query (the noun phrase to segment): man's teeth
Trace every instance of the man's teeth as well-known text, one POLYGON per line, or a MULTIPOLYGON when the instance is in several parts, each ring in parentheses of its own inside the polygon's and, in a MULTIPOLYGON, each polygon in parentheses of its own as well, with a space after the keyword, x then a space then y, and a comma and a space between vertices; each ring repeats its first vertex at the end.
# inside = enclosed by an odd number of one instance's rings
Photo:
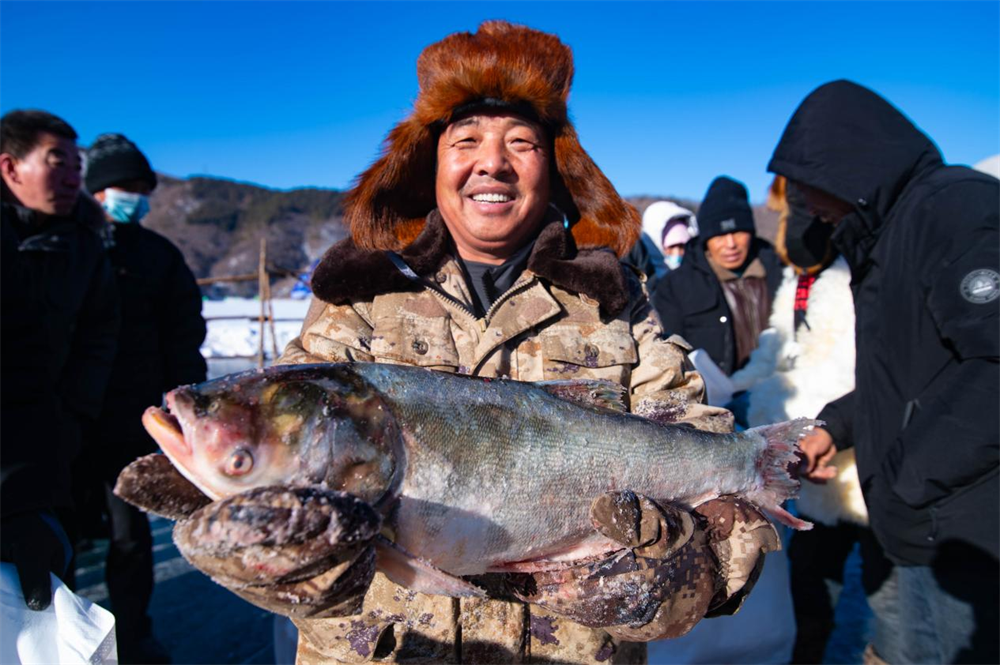
POLYGON ((479 202, 501 203, 510 201, 514 197, 499 193, 482 193, 480 194, 476 194, 472 196, 472 200, 479 202))

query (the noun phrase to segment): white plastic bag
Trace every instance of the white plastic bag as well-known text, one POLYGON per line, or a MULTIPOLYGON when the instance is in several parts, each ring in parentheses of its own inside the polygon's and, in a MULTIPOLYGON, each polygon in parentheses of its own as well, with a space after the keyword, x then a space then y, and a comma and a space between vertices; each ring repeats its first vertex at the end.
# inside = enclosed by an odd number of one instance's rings
POLYGON ((25 604, 17 572, 13 564, 1 563, 0 569, 0 664, 68 664, 82 663, 98 665, 116 665, 118 661, 114 617, 110 612, 86 599, 75 594, 60 580, 52 574, 53 596, 51 605, 44 611, 30 611, 25 604))

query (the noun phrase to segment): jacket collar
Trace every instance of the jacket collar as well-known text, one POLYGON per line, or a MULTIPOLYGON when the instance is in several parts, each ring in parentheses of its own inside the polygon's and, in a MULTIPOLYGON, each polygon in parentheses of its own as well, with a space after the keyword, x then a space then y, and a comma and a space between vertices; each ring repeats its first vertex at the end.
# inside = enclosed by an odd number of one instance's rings
MULTIPOLYGON (((416 239, 399 253, 404 262, 420 277, 425 278, 423 284, 415 283, 400 272, 384 251, 359 249, 350 237, 332 246, 321 260, 312 277, 313 293, 322 300, 334 304, 344 304, 353 300, 366 300, 389 292, 418 290, 453 254, 451 238, 438 211, 434 210, 428 215, 423 229, 416 239)), ((578 250, 571 235, 564 227, 561 215, 553 214, 540 231, 528 261, 527 270, 556 286, 574 292, 584 294, 598 301, 604 314, 614 318, 628 305, 629 297, 623 269, 614 253, 604 248, 578 250)))
POLYGON ((78 224, 101 236, 108 225, 102 208, 98 202, 82 192, 73 210, 70 214, 64 217, 50 217, 44 218, 36 211, 6 198, 0 202, 0 208, 5 217, 10 216, 22 237, 46 233, 54 230, 63 231, 66 225, 78 224))

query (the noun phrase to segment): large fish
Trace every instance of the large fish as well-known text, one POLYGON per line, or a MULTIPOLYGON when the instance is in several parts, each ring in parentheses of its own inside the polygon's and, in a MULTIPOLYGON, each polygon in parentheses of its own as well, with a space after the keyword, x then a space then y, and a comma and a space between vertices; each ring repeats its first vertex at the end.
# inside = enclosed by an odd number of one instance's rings
POLYGON ((796 460, 796 442, 815 422, 803 420, 757 428, 739 434, 713 434, 625 413, 619 386, 601 381, 564 381, 533 383, 452 375, 406 366, 358 363, 284 366, 246 372, 169 392, 165 409, 150 407, 143 423, 178 470, 211 498, 220 499, 260 486, 322 486, 356 495, 380 511, 394 536, 393 556, 380 554, 379 567, 417 565, 410 573, 389 576, 419 590, 457 595, 470 592, 468 586, 447 584, 450 577, 490 572, 547 570, 588 559, 623 547, 595 531, 588 516, 592 500, 608 491, 629 490, 663 502, 692 507, 723 494, 739 495, 791 527, 809 528, 779 506, 799 488, 787 470, 796 460), (421 561, 449 574, 432 580, 418 571, 421 561))

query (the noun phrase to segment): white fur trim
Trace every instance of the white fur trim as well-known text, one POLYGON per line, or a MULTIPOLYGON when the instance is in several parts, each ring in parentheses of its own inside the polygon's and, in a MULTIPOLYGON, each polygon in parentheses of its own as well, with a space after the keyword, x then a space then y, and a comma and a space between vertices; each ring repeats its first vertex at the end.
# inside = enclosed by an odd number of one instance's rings
MULTIPOLYGON (((776 294, 769 323, 773 331, 773 339, 762 339, 747 365, 732 377, 733 383, 751 390, 748 424, 755 426, 802 417, 814 418, 826 404, 853 390, 855 355, 854 307, 850 284, 850 271, 845 260, 840 256, 831 266, 819 274, 810 292, 807 316, 808 329, 803 326, 796 341, 794 334, 794 301, 798 278, 790 267, 785 269, 782 282, 776 294)), ((867 525, 867 512, 862 498, 852 451, 843 451, 835 459, 842 460, 837 478, 823 486, 804 482, 799 507, 812 518, 824 523, 834 523, 839 519, 867 525)))

